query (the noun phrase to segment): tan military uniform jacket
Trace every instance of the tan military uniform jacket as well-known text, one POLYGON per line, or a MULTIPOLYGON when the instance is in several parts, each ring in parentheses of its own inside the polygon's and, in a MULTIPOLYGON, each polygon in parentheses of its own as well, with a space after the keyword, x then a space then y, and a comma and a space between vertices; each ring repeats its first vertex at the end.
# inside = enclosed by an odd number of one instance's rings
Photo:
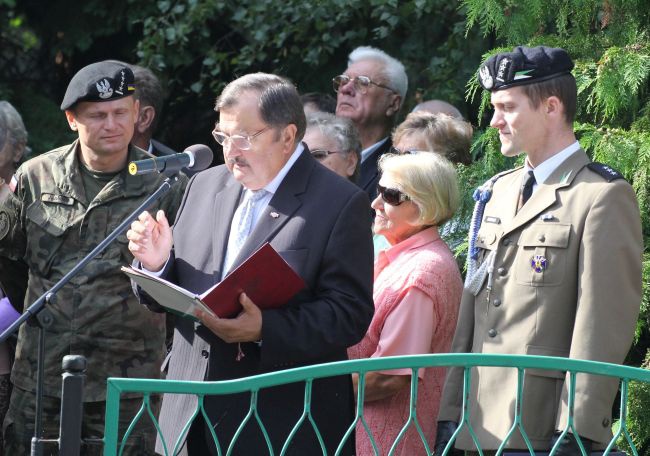
MULTIPOLYGON (((0 205, 0 259, 0 283, 24 283, 25 265, 28 269, 24 303, 26 307, 49 289, 111 232, 159 186, 163 179, 160 175, 130 176, 125 169, 114 177, 91 202, 86 199, 75 143, 36 157, 23 164, 16 173, 17 183, 15 194, 4 193, 0 205)), ((88 358, 85 401, 105 400, 107 376, 158 378, 160 365, 164 356, 165 321, 163 315, 153 314, 140 304, 132 292, 130 281, 120 270, 121 266, 130 264, 133 258, 128 249, 128 241, 124 232, 119 238, 58 292, 56 302, 48 306, 53 316, 53 325, 46 332, 44 393, 49 396, 60 396, 61 374, 61 359, 68 354, 80 354, 88 358)), ((12 382, 23 390, 34 391, 36 378, 37 328, 24 324, 20 329, 12 382)), ((164 209, 169 219, 173 220, 188 179, 183 175, 179 183, 150 210, 164 209)), ((148 158, 144 151, 130 146, 128 161, 148 158)), ((21 311, 23 303, 14 302, 21 311)))
MULTIPOLYGON (((496 249, 492 289, 489 295, 486 289, 487 279, 477 297, 464 290, 452 351, 459 352, 544 355, 622 363, 631 344, 641 299, 641 262, 643 249, 639 210, 633 188, 623 179, 609 181, 586 166, 590 160, 581 149, 565 160, 537 190, 517 214, 516 208, 523 169, 505 175, 495 182, 492 199, 487 203, 477 240, 483 256, 496 249), (536 255, 547 262, 546 269, 536 272, 530 262, 536 255)), ((470 398, 471 422, 483 449, 497 449, 512 425, 517 382, 516 369, 482 367, 473 370, 470 398)), ((563 429, 567 421, 567 381, 562 371, 532 371, 526 372, 523 396, 523 425, 536 450, 547 449, 554 430, 563 429)), ((576 392, 575 423, 580 435, 598 442, 607 442, 611 437, 611 412, 618 385, 617 381, 600 377, 579 375, 576 392)), ((462 369, 449 369, 438 420, 459 421, 462 394, 462 369)), ((462 432, 456 446, 463 449, 474 449, 469 432, 462 432)), ((515 433, 508 448, 526 448, 519 434, 515 433)))

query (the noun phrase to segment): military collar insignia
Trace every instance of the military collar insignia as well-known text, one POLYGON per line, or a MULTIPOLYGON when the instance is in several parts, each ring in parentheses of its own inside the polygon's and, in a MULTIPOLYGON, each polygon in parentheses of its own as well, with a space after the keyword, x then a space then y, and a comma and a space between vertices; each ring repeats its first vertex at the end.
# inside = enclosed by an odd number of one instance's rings
POLYGON ((560 183, 563 184, 567 183, 570 177, 573 172, 573 170, 569 170, 567 173, 563 174, 560 180, 560 183))

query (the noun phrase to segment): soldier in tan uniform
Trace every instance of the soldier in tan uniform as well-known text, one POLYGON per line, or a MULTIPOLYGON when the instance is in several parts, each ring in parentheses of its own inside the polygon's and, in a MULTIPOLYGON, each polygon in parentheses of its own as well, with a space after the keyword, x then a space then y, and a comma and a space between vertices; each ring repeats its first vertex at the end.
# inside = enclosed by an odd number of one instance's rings
MULTIPOLYGON (((159 186, 163 179, 160 175, 130 176, 127 171, 128 162, 150 157, 130 144, 139 104, 134 98, 134 75, 128 67, 114 62, 99 62, 81 69, 71 80, 61 106, 72 130, 78 133, 79 140, 29 160, 18 169, 9 188, 1 189, 0 218, 5 221, 0 227, 0 283, 22 283, 24 287, 11 298, 21 311, 49 289, 111 232, 159 186)), ((139 304, 132 292, 129 280, 119 269, 133 260, 124 233, 113 244, 95 258, 57 294, 56 301, 47 305, 54 323, 45 331, 44 426, 46 438, 56 438, 58 434, 61 382, 61 359, 68 354, 84 355, 87 359, 82 437, 103 437, 107 377, 157 378, 164 354, 165 316, 152 314, 139 304)), ((35 326, 23 325, 19 331, 16 357, 11 378, 14 388, 4 425, 6 455, 28 455, 33 432, 38 334, 35 326)), ((153 454, 154 429, 136 428, 125 454, 153 454)), ((170 192, 152 208, 176 213, 187 179, 183 176, 170 192)), ((129 398, 121 404, 121 434, 140 407, 142 399, 129 398)), ((101 454, 101 445, 93 449, 84 449, 83 454, 101 454)))
MULTIPOLYGON (((571 72, 574 65, 564 49, 516 47, 513 52, 497 54, 486 61, 479 70, 479 82, 490 92, 494 113, 490 126, 498 129, 502 153, 507 156, 526 154, 525 166, 495 176, 479 190, 477 207, 470 234, 469 267, 452 352, 544 355, 622 363, 631 344, 641 301, 641 262, 643 249, 639 209, 633 189, 617 172, 604 165, 591 162, 577 141, 572 128, 576 107, 576 84, 571 72)), ((512 426, 517 383, 516 369, 481 367, 473 370, 469 404, 471 423, 483 450, 497 450, 512 426)), ((527 370, 523 393, 523 426, 535 450, 549 450, 567 423, 568 378, 564 372, 527 370)), ((599 448, 611 439, 612 407, 617 391, 618 380, 595 376, 577 375, 575 418, 576 430, 587 450, 599 448)), ((443 449, 460 418, 463 386, 462 368, 449 369, 439 414, 437 450, 443 449)), ((575 437, 570 433, 560 444, 558 454, 580 454, 575 437)), ((455 443, 457 449, 476 449, 468 432, 462 431, 455 443)), ((527 449, 518 431, 507 443, 507 449, 527 449)))

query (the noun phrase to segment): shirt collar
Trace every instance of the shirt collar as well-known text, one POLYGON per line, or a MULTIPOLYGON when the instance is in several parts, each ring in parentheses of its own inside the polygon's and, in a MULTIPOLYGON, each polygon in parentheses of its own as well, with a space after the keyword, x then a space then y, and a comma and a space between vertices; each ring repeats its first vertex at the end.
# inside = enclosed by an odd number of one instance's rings
POLYGON ((421 247, 426 244, 434 242, 440 238, 437 227, 429 227, 409 237, 403 241, 391 246, 387 249, 380 252, 380 255, 385 255, 386 259, 390 262, 394 261, 399 255, 406 251, 421 247))
POLYGON ((376 143, 361 151, 361 164, 386 141, 389 140, 387 136, 376 143))
POLYGON ((292 154, 289 159, 274 178, 263 188, 271 194, 275 194, 284 179, 289 171, 297 160, 303 151, 304 147, 300 141, 298 145, 292 154))
POLYGON ((567 158, 580 149, 580 145, 578 140, 546 160, 534 168, 529 163, 527 159, 526 159, 524 167, 525 172, 532 170, 534 174, 536 183, 539 184, 543 184, 550 176, 567 158))

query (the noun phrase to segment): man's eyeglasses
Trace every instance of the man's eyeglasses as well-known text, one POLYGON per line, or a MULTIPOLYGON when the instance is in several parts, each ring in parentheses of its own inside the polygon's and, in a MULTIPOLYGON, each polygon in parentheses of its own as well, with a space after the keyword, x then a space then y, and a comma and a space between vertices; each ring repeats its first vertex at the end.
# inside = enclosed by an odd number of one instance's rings
POLYGON ((389 153, 398 155, 415 154, 421 152, 420 150, 416 149, 410 149, 402 150, 394 146, 390 146, 389 153))
POLYGON ((228 135, 218 130, 216 126, 212 133, 212 135, 219 144, 225 147, 227 142, 234 146, 238 149, 243 150, 247 150, 251 149, 252 145, 252 140, 270 128, 268 126, 264 128, 251 135, 243 136, 245 135, 228 135))
POLYGON ((332 151, 320 149, 313 149, 315 150, 310 150, 311 153, 314 158, 318 160, 322 160, 326 158, 330 155, 332 154, 341 153, 341 151, 332 151))
POLYGON ((377 193, 381 195, 384 202, 393 206, 398 206, 405 201, 409 201, 410 197, 397 189, 384 187, 378 184, 377 187, 377 193))
POLYGON ((338 75, 332 79, 334 91, 338 93, 340 87, 345 85, 352 81, 354 89, 359 92, 363 94, 367 93, 368 89, 370 85, 374 85, 378 87, 386 89, 392 92, 396 92, 393 89, 385 85, 380 84, 373 81, 368 77, 363 75, 352 78, 346 75, 338 75))

